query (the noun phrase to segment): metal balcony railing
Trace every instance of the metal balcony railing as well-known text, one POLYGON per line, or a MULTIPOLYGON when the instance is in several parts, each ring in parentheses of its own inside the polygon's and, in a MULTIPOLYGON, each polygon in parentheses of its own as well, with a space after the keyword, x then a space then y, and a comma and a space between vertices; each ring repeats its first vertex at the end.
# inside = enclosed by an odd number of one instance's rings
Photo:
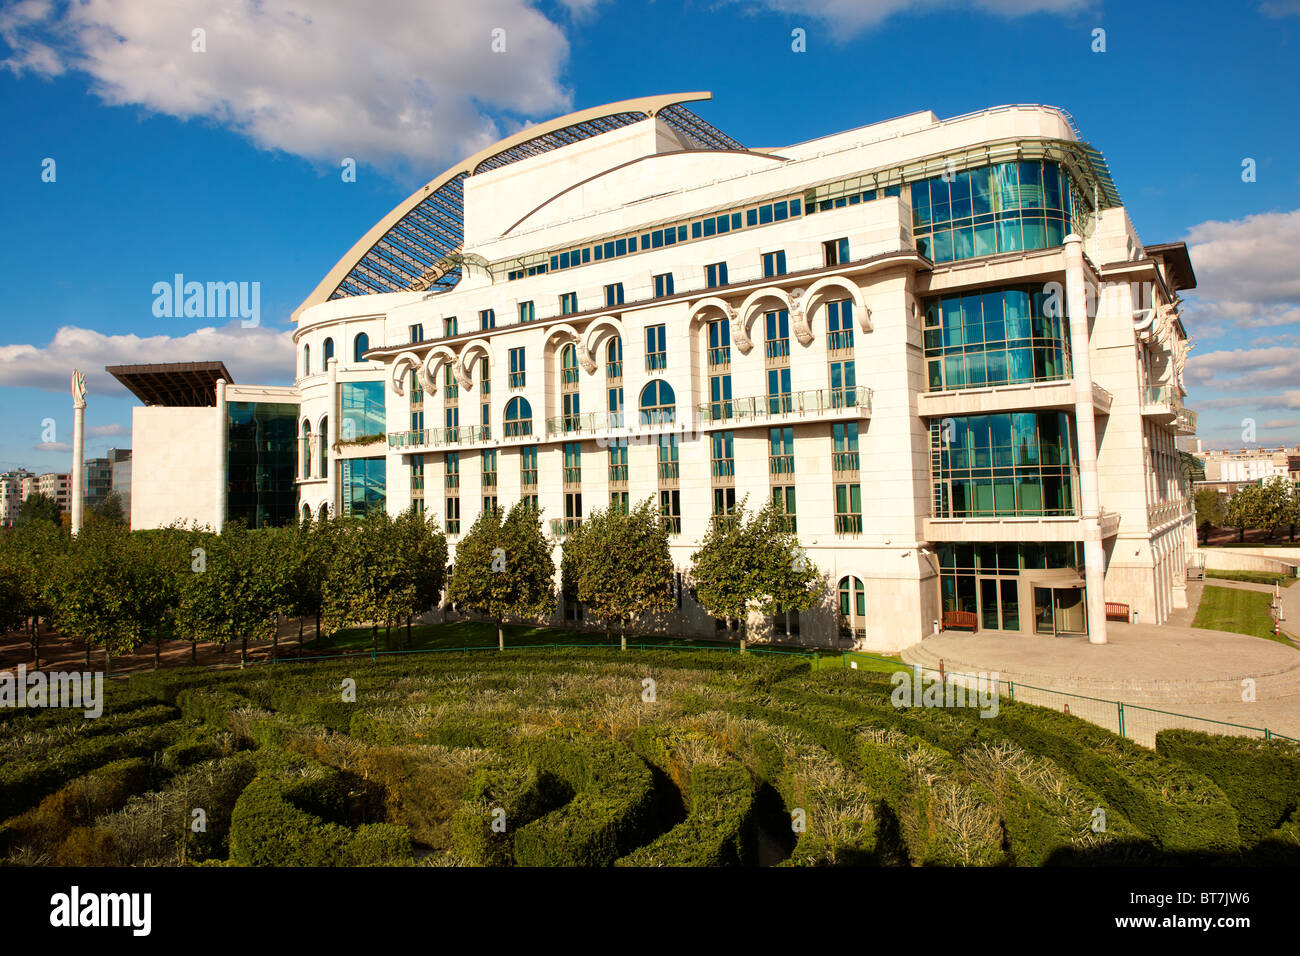
POLYGON ((510 372, 508 375, 508 388, 513 389, 525 388, 526 380, 526 372, 522 371, 518 372, 510 372))
POLYGON ((646 354, 645 364, 647 372, 661 371, 666 369, 667 359, 666 352, 651 352, 646 354))
POLYGON ((730 366, 731 362, 730 346, 723 346, 725 347, 710 348, 708 354, 708 364, 711 369, 720 366, 730 366))
POLYGON ((794 458, 792 454, 788 455, 773 455, 769 457, 769 472, 773 475, 794 475, 794 458))
POLYGON ((871 407, 871 390, 863 385, 849 388, 812 390, 763 396, 752 396, 732 399, 728 402, 704 403, 697 406, 700 417, 707 422, 736 420, 737 421, 819 416, 839 411, 853 411, 861 415, 869 414, 871 407))
POLYGON ((388 433, 388 443, 390 448, 438 447, 466 445, 491 440, 491 430, 489 426, 460 426, 447 428, 412 430, 388 433))
POLYGON ((855 473, 859 471, 859 453, 856 451, 844 451, 842 452, 834 452, 832 458, 832 463, 833 471, 837 473, 851 472, 855 473))

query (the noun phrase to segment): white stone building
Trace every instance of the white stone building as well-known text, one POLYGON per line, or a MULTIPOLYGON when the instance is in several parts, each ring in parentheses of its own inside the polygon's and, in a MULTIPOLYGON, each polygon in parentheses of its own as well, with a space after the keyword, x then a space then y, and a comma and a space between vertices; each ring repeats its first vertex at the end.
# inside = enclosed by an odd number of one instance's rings
MULTIPOLYGON (((746 149, 681 107, 693 94, 624 101, 534 126, 458 164, 409 197, 361 238, 296 311, 299 513, 419 508, 435 513, 454 541, 487 505, 533 497, 556 539, 593 509, 653 497, 673 525, 672 555, 683 577, 712 516, 747 498, 752 506, 777 496, 792 515, 801 544, 831 583, 825 608, 768 623, 777 634, 894 652, 945 625, 1105 639, 1107 601, 1158 624, 1180 603, 1193 526, 1174 441, 1195 431, 1195 416, 1182 405, 1187 336, 1179 317, 1179 293, 1196 286, 1183 244, 1144 245, 1128 218, 1101 153, 1083 141, 1067 113, 1048 106, 1005 106, 943 121, 927 111, 778 149, 746 149)), ((682 589, 673 629, 710 635, 715 625, 682 589)), ((147 422, 136 419, 135 528, 143 512, 147 422)))

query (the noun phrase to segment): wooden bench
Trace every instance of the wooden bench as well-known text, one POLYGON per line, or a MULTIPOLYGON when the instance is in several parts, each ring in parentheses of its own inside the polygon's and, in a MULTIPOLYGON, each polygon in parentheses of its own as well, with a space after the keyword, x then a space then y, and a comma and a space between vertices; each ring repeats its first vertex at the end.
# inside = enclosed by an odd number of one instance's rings
POLYGON ((976 630, 977 616, 974 612, 950 611, 944 611, 942 617, 942 626, 944 630, 949 628, 976 630))
POLYGON ((1130 618, 1128 605, 1122 603, 1106 602, 1105 607, 1105 615, 1107 620, 1123 621, 1127 622, 1130 618))

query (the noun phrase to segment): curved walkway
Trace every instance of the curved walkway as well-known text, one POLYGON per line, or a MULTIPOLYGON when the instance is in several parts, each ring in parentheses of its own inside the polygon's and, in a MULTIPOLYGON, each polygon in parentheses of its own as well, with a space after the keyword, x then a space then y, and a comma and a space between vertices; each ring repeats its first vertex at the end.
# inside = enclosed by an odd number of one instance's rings
POLYGON ((1017 683, 1015 698, 1060 709, 1069 704, 1072 713, 1117 730, 1120 710, 1114 702, 1137 705, 1141 712, 1131 713, 1125 734, 1148 745, 1162 726, 1186 726, 1211 732, 1238 732, 1230 729, 1154 717, 1157 710, 1262 729, 1300 740, 1300 649, 1256 637, 1198 628, 1110 623, 1107 645, 1090 645, 1085 638, 1051 638, 999 632, 944 632, 903 650, 902 659, 908 663, 953 674, 998 671, 1001 681, 1017 683), (1069 698, 1069 694, 1100 699, 1096 704, 1069 698), (1135 715, 1144 726, 1134 726, 1135 715))

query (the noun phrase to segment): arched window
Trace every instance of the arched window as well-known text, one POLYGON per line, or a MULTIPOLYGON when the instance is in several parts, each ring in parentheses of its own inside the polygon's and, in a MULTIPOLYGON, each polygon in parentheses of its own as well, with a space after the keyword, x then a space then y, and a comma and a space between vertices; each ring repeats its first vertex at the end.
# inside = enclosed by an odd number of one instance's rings
POLYGON ((858 577, 850 575, 840 579, 838 584, 839 602, 839 632, 841 636, 857 640, 864 638, 866 633, 865 620, 865 591, 863 583, 858 577))
POLYGON ((302 507, 302 522, 310 522, 312 517, 309 504, 304 503, 302 507))
POLYGON ((306 478, 311 476, 311 434, 310 423, 304 419, 302 423, 301 432, 301 437, 302 445, 301 452, 302 456, 300 472, 300 477, 306 478))
POLYGON ((327 457, 328 416, 322 418, 319 427, 317 446, 318 462, 318 477, 322 478, 326 478, 327 457))
POLYGON ((529 402, 520 395, 511 399, 506 406, 504 421, 504 433, 506 437, 512 437, 527 436, 532 434, 531 419, 532 414, 529 402))
POLYGON ((318 512, 318 520, 323 522, 329 519, 329 507, 327 503, 321 503, 318 512))
POLYGON ((640 419, 642 424, 672 423, 675 419, 675 395, 670 385, 662 379, 656 379, 647 384, 641 392, 640 401, 640 419))
POLYGON ((310 369, 310 346, 305 343, 303 351, 303 373, 304 377, 311 374, 310 369))
POLYGON ((334 357, 334 344, 332 338, 325 338, 323 345, 323 350, 321 371, 326 371, 330 359, 334 357))
POLYGON ((364 361, 363 355, 369 348, 367 333, 359 333, 354 340, 354 362, 360 363, 364 361))

